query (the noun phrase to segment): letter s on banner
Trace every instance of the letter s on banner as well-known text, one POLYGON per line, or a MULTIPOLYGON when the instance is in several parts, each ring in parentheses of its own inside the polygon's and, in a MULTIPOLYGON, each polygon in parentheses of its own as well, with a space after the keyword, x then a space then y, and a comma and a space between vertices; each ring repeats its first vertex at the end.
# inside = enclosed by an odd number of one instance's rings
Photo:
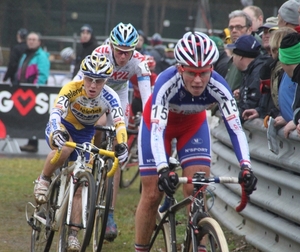
POLYGON ((44 93, 38 93, 36 97, 36 104, 35 109, 38 114, 44 114, 48 112, 48 95, 44 93))

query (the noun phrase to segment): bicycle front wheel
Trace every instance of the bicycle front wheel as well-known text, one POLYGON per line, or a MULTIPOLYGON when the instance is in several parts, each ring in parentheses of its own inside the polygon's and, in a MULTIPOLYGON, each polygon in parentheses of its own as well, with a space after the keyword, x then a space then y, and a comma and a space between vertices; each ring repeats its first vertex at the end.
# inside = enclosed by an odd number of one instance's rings
MULTIPOLYGON (((57 178, 52 186, 52 188, 48 196, 48 202, 39 206, 39 208, 35 210, 34 216, 29 221, 34 225, 31 225, 33 229, 31 236, 31 252, 42 252, 40 251, 46 252, 50 250, 53 240, 55 234, 55 230, 53 230, 51 226, 54 219, 56 209, 58 193, 59 188, 60 184, 60 177, 57 178)), ((59 171, 57 171, 56 174, 59 174, 59 171)))
POLYGON ((47 204, 43 204, 36 213, 38 217, 33 217, 29 220, 33 225, 32 224, 31 243, 31 252, 36 252, 49 251, 51 246, 54 235, 54 231, 49 227, 48 227, 42 222, 42 218, 45 222, 47 218, 46 216, 47 211, 46 210, 47 204), (41 221, 37 219, 41 217, 41 221))
MULTIPOLYGON (((229 252, 227 242, 223 232, 220 226, 217 221, 210 217, 206 217, 202 219, 201 219, 198 224, 199 231, 202 237, 207 240, 206 246, 207 250, 207 252, 229 252)), ((197 247, 200 242, 201 238, 198 237, 198 240, 194 239, 195 241, 194 248, 197 248, 197 247)), ((190 248, 189 251, 192 252, 193 248, 190 248)))
POLYGON ((167 218, 164 222, 162 226, 159 226, 159 222, 160 224, 163 216, 163 214, 158 211, 157 214, 156 219, 156 223, 157 223, 152 237, 150 242, 151 246, 150 251, 153 252, 157 251, 172 252, 171 244, 170 240, 171 236, 170 233, 171 233, 169 220, 167 218))
POLYGON ((59 231, 59 236, 58 251, 63 252, 68 251, 68 241, 69 233, 70 229, 77 230, 77 238, 80 244, 80 251, 85 251, 89 244, 93 229, 94 220, 95 212, 95 182, 93 177, 91 173, 87 172, 82 172, 77 175, 78 180, 75 186, 74 191, 74 195, 70 195, 70 197, 74 197, 75 193, 81 193, 81 199, 75 202, 73 198, 73 204, 71 215, 71 220, 69 224, 67 224, 67 207, 66 207, 59 231), (88 199, 85 205, 84 199, 88 199), (73 218, 77 218, 74 222, 73 218))
POLYGON ((113 177, 107 178, 107 172, 112 168, 113 162, 111 159, 107 159, 106 164, 107 168, 103 169, 101 174, 99 177, 98 185, 96 189, 96 209, 94 225, 93 234, 93 251, 100 252, 102 248, 104 240, 109 211, 110 211, 111 207, 113 192, 113 177))

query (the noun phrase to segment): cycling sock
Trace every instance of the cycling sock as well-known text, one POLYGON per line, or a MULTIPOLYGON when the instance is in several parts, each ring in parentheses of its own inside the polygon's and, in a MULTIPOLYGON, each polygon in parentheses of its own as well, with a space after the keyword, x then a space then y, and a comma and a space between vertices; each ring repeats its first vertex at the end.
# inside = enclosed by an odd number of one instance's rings
POLYGON ((207 247, 203 245, 199 245, 198 248, 198 252, 207 252, 206 248, 207 247))
POLYGON ((149 250, 149 245, 145 245, 135 244, 135 252, 148 252, 149 250))
POLYGON ((51 177, 45 176, 42 172, 40 176, 41 179, 46 181, 51 182, 51 177))
POLYGON ((77 237, 78 231, 70 228, 69 229, 68 235, 71 236, 77 237))

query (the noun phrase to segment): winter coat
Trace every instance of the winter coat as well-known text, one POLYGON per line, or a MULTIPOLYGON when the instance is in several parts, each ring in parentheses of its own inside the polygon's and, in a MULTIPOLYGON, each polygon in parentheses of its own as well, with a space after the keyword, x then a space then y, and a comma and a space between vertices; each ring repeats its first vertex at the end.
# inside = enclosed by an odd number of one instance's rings
POLYGON ((19 64, 18 73, 18 82, 27 83, 31 83, 41 85, 46 85, 47 83, 50 71, 50 66, 49 53, 45 51, 40 47, 36 50, 31 50, 27 49, 25 53, 23 54, 19 64))

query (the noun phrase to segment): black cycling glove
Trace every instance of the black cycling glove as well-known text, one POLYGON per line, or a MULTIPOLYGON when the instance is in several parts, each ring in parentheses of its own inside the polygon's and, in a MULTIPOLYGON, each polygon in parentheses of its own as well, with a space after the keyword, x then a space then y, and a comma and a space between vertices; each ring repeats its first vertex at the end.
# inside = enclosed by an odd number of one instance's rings
POLYGON ((120 163, 121 163, 126 161, 128 157, 128 149, 127 144, 123 143, 119 144, 116 144, 115 149, 115 156, 118 157, 120 163))
POLYGON ((257 180, 256 176, 254 175, 252 169, 247 166, 242 166, 239 175, 239 183, 244 183, 244 189, 248 195, 252 194, 253 191, 256 190, 256 186, 257 180))
POLYGON ((175 172, 171 171, 170 170, 168 167, 167 167, 160 169, 158 172, 159 179, 158 182, 158 187, 160 191, 164 191, 170 197, 175 193, 176 187, 179 181, 178 176, 175 172))

